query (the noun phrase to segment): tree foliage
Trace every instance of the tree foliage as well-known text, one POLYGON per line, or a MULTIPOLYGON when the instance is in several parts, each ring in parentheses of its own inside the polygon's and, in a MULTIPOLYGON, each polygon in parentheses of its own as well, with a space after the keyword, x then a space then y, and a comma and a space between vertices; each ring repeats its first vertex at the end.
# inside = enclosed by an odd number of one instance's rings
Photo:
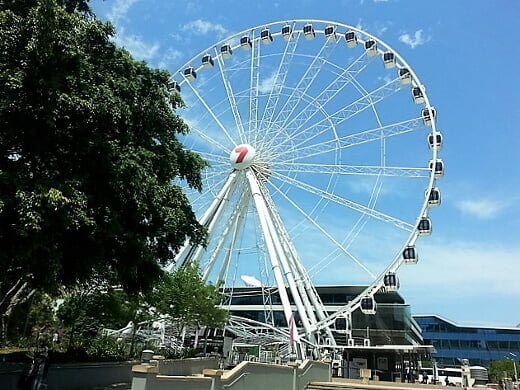
MULTIPOLYGON (((507 359, 502 359, 500 360, 492 361, 489 368, 488 374, 491 382, 495 383, 499 383, 501 379, 509 378, 513 378, 515 373, 513 360, 507 359)), ((516 361, 517 373, 520 369, 520 361, 516 361)), ((519 378, 514 378, 517 380, 519 378)))
POLYGON ((196 263, 177 270, 171 274, 164 274, 160 281, 154 289, 150 297, 150 304, 156 308, 159 313, 168 315, 179 320, 182 324, 216 327, 223 325, 227 318, 227 312, 217 307, 222 297, 218 290, 215 286, 205 284, 201 276, 196 263))
POLYGON ((206 164, 198 155, 184 149, 177 136, 188 131, 187 125, 173 111, 182 104, 179 96, 167 90, 168 72, 149 68, 144 62, 135 61, 128 52, 115 46, 113 41, 114 29, 110 24, 99 21, 89 11, 86 0, 17 0, 2 2, 0 10, 0 173, 0 267, 3 271, 0 286, 0 313, 6 312, 16 293, 26 296, 37 288, 52 290, 61 284, 72 285, 89 280, 93 274, 121 285, 128 291, 147 290, 161 274, 161 265, 170 260, 186 239, 202 243, 205 230, 199 225, 183 192, 173 181, 184 180, 192 187, 201 189, 200 171, 206 164))

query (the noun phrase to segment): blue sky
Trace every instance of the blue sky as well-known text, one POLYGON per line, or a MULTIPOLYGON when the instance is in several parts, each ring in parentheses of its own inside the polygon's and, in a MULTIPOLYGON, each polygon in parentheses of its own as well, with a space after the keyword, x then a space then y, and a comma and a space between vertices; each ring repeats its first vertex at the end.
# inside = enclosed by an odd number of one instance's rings
POLYGON ((520 2, 514 0, 492 1, 443 1, 427 2, 398 0, 274 1, 270 2, 218 1, 117 0, 113 1, 93 1, 93 8, 99 17, 114 22, 118 32, 117 42, 125 47, 137 58, 173 72, 197 53, 219 40, 244 29, 273 21, 299 19, 324 19, 356 26, 382 39, 402 55, 426 85, 429 98, 438 111, 438 126, 446 139, 441 154, 446 166, 446 175, 439 183, 443 197, 443 205, 431 213, 435 234, 420 242, 421 260, 416 266, 401 268, 401 292, 415 313, 437 313, 459 322, 513 325, 520 323, 520 207, 520 184, 517 152, 520 148, 518 126, 520 122, 518 68, 520 53, 516 46, 520 37, 517 27, 517 18, 520 13, 520 2))

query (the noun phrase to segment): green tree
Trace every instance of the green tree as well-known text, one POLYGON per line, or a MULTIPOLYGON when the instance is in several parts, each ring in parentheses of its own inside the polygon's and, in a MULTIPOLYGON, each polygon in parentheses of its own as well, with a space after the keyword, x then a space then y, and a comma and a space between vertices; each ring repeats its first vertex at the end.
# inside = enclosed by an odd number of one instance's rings
POLYGON ((201 187, 200 171, 206 164, 198 155, 185 149, 176 136, 188 132, 187 126, 174 112, 182 103, 178 94, 167 91, 168 73, 150 68, 143 62, 135 61, 127 51, 116 47, 113 41, 114 29, 110 24, 99 21, 89 11, 86 0, 17 0, 1 2, 0 9, 0 245, 0 313, 4 334, 6 321, 16 305, 27 300, 36 289, 55 290, 61 285, 72 285, 89 280, 93 273, 124 287, 128 291, 147 290, 161 274, 161 265, 171 260, 186 239, 199 243, 204 241, 204 229, 199 225, 187 199, 175 181, 183 180, 196 189, 201 187))
MULTIPOLYGON (((492 361, 490 365, 488 373, 490 381, 494 383, 499 383, 501 379, 508 378, 512 378, 515 373, 513 361, 508 359, 501 359, 503 360, 492 361)), ((520 361, 516 361, 516 366, 518 371, 520 368, 520 361)))
MULTIPOLYGON (((57 312, 57 316, 65 333, 65 348, 69 350, 78 346, 88 348, 93 340, 98 336, 103 328, 110 329, 120 329, 124 327, 131 321, 135 324, 153 318, 148 304, 143 298, 141 294, 127 294, 124 290, 102 287, 93 287, 85 285, 68 290, 64 295, 64 299, 57 312)), ((130 355, 132 354, 134 334, 132 338, 132 346, 130 350, 130 355)))
POLYGON ((159 282, 154 289, 149 299, 150 303, 159 313, 168 315, 185 325, 196 325, 214 327, 218 327, 224 324, 227 319, 227 312, 218 306, 222 297, 218 290, 215 286, 205 284, 198 269, 197 265, 193 264, 177 270, 170 274, 164 274, 159 282))

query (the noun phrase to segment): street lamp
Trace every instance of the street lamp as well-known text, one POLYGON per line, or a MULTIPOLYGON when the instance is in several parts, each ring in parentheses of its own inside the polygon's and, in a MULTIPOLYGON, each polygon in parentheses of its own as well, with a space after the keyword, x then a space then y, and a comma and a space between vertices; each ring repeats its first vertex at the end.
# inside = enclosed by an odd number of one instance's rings
POLYGON ((509 355, 513 356, 514 358, 512 358, 508 356, 504 356, 505 358, 506 359, 512 361, 513 363, 515 379, 518 383, 519 380, 517 371, 515 357, 516 359, 517 355, 511 352, 509 352, 509 355))
MULTIPOLYGON (((515 379, 518 383, 519 380, 516 366, 516 362, 515 360, 517 359, 511 359, 513 362, 514 367, 515 379)), ((517 355, 511 352, 508 353, 515 358, 517 357, 517 355)))

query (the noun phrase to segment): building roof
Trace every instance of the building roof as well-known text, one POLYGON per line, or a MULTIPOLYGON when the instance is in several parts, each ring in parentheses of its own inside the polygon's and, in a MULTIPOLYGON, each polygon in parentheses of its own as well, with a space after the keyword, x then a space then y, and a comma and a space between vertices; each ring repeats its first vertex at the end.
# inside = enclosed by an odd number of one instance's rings
MULTIPOLYGON (((344 304, 361 294, 366 288, 366 286, 340 285, 335 286, 315 286, 318 293, 323 300, 325 295, 334 295, 341 294, 347 297, 351 297, 350 299, 346 298, 344 304)), ((379 292, 375 294, 375 299, 378 304, 405 304, 405 301, 401 295, 397 292, 387 292, 385 293, 379 292)), ((228 288, 224 289, 224 293, 230 293, 234 296, 254 295, 262 293, 262 287, 235 287, 233 288, 228 288)), ((271 287, 271 294, 277 294, 277 287, 271 287)), ((292 297, 290 294, 289 297, 292 301, 292 297)))
POLYGON ((432 317, 437 318, 455 327, 461 328, 484 329, 506 330, 510 330, 520 332, 520 327, 506 326, 497 326, 486 324, 479 325, 477 324, 463 324, 447 319, 447 318, 437 314, 415 314, 411 316, 414 318, 419 318, 432 317))

